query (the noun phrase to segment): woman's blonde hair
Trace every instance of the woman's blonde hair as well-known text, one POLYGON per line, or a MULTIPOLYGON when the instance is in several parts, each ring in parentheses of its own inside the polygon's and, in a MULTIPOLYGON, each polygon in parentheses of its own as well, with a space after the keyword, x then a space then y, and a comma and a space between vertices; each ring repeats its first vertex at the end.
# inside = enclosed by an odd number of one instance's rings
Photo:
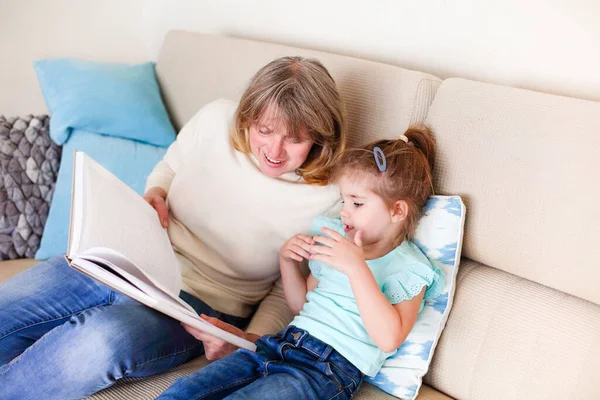
POLYGON ((398 200, 406 201, 408 208, 407 217, 400 235, 397 239, 412 238, 426 200, 433 194, 433 181, 432 172, 434 167, 435 149, 435 141, 429 129, 424 126, 411 126, 399 139, 391 140, 379 140, 358 148, 345 151, 340 157, 333 174, 333 179, 339 179, 341 175, 356 174, 366 174, 373 177, 372 191, 383 199, 390 208, 398 200), (385 157, 385 170, 381 171, 382 162, 381 157, 377 162, 374 149, 377 147, 381 149, 385 157))
POLYGON ((251 80, 240 101, 235 117, 234 131, 232 135, 232 144, 235 149, 244 153, 251 153, 248 132, 251 125, 259 121, 268 106, 275 106, 275 110, 285 123, 289 136, 294 139, 298 138, 303 130, 307 130, 310 138, 314 143, 304 163, 296 172, 309 184, 324 185, 329 183, 334 161, 345 148, 346 134, 346 118, 344 106, 333 79, 326 69, 318 60, 299 57, 282 57, 271 62, 260 69, 251 80))

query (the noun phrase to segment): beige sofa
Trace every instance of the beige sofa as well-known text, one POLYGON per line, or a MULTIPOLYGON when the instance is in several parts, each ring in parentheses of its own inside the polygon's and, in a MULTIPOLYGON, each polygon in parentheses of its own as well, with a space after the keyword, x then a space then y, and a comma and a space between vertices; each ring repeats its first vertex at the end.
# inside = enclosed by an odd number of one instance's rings
MULTIPOLYGON (((317 56, 330 69, 346 101, 350 120, 351 145, 379 137, 395 137, 411 123, 424 121, 433 129, 439 144, 436 180, 438 193, 462 195, 468 209, 463 251, 453 308, 418 399, 438 400, 451 398, 489 400, 528 399, 600 399, 600 245, 600 208, 596 204, 599 191, 595 174, 600 168, 600 103, 591 102, 453 78, 441 80, 433 76, 388 65, 312 51, 250 41, 175 31, 168 33, 158 59, 157 72, 169 112, 177 129, 201 106, 218 97, 237 98, 253 72, 273 58, 284 55, 317 56)), ((139 380, 127 379, 95 395, 93 399, 153 399, 175 379, 206 364, 202 358, 156 377, 139 380)), ((1 263, 0 280, 33 264, 32 259, 1 263)), ((356 399, 384 399, 392 397, 365 383, 356 399)))

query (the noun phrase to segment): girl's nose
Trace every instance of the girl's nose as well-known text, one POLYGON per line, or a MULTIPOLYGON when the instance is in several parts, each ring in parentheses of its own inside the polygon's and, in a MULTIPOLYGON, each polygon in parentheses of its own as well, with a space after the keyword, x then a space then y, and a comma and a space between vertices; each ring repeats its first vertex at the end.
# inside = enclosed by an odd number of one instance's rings
POLYGON ((349 215, 349 214, 346 210, 344 206, 340 211, 340 215, 345 218, 350 216, 349 215))

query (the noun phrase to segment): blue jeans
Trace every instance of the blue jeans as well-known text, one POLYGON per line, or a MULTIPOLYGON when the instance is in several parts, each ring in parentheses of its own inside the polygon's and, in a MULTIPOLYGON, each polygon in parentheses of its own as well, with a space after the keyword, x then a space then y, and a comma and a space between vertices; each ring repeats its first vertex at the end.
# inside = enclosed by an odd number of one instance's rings
MULTIPOLYGON (((65 399, 82 398, 109 386, 124 377, 144 377, 163 372, 203 354, 203 345, 184 330, 179 322, 149 308, 70 268, 63 257, 57 257, 23 272, 0 284, 0 399, 65 399)), ((180 296, 198 312, 213 316, 243 329, 250 319, 225 315, 215 311, 211 307, 183 291, 180 296)))
POLYGON ((258 340, 256 353, 241 349, 229 356, 217 361, 186 377, 178 379, 158 398, 163 400, 180 399, 184 400, 247 399, 271 400, 284 399, 334 399, 338 400, 351 398, 362 383, 363 374, 353 365, 330 346, 299 328, 289 326, 275 336, 264 336, 258 340))

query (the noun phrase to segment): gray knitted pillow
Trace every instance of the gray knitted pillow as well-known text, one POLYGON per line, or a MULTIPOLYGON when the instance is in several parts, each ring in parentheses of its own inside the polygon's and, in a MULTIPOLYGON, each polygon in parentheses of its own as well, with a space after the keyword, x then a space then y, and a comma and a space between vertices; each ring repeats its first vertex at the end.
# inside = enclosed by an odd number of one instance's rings
POLYGON ((61 148, 49 138, 49 117, 45 115, 34 117, 30 115, 22 118, 8 118, 0 115, 0 260, 20 258, 33 258, 39 246, 54 189, 61 156, 61 148))

